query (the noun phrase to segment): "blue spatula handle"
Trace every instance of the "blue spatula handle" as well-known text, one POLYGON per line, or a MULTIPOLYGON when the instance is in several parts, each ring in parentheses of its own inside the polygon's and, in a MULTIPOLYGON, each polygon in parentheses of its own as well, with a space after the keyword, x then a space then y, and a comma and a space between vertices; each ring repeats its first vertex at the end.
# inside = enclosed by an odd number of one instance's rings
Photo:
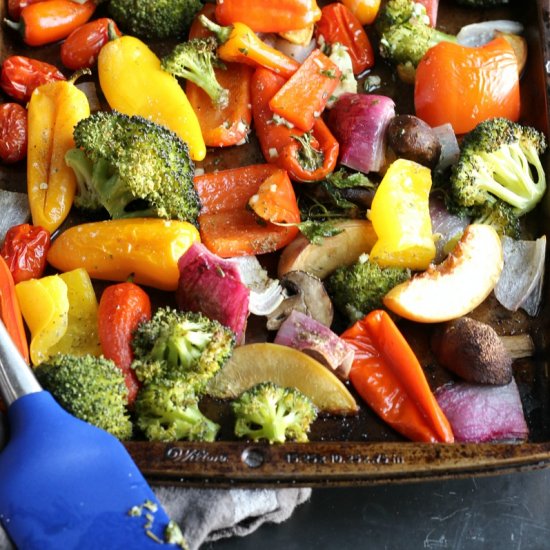
POLYGON ((111 435, 71 416, 60 407, 48 392, 41 391, 23 396, 12 403, 8 410, 11 439, 0 455, 0 520, 18 548, 27 550, 94 549, 159 549, 159 543, 150 536, 162 538, 169 518, 158 502, 153 492, 122 444, 111 435), (131 516, 128 512, 135 506, 141 507, 147 500, 159 506, 155 513, 143 507, 141 516, 131 516))

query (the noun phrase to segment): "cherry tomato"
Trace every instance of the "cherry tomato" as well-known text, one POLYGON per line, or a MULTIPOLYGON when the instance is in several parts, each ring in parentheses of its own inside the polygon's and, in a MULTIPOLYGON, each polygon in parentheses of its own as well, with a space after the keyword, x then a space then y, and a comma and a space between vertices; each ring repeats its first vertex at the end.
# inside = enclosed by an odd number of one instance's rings
POLYGON ((114 21, 108 18, 101 18, 85 24, 72 32, 61 46, 61 61, 65 67, 73 70, 77 70, 83 68, 89 68, 95 65, 99 52, 105 43, 116 36, 122 36, 114 21))
POLYGON ((16 284, 25 280, 41 277, 46 266, 46 258, 50 245, 50 235, 49 231, 42 227, 28 224, 20 224, 10 228, 6 234, 5 240, 0 253, 6 262, 16 284))
POLYGON ((45 62, 23 56, 10 56, 3 62, 0 77, 0 86, 4 92, 17 100, 26 102, 30 100, 31 95, 35 88, 43 84, 57 80, 65 80, 65 76, 61 73, 57 67, 45 62))
POLYGON ((27 151, 27 112, 25 108, 16 103, 5 103, 0 106, 0 159, 5 163, 15 163, 25 158, 27 151))

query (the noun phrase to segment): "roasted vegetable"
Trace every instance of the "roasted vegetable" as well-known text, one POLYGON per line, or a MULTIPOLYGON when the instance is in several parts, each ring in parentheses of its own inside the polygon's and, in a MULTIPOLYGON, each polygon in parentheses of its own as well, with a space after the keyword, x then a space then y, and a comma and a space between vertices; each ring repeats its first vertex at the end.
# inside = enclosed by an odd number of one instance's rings
POLYGON ((67 163, 77 175, 78 189, 74 204, 86 210, 96 210, 104 207, 112 218, 143 217, 157 217, 187 221, 196 225, 200 206, 198 196, 193 185, 194 164, 190 158, 186 144, 173 132, 164 127, 137 116, 130 117, 116 112, 98 112, 82 120, 75 126, 74 137, 77 148, 70 150, 65 157, 67 163))
POLYGON ((354 265, 340 267, 329 276, 326 281, 327 290, 337 308, 353 322, 357 321, 373 310, 381 308, 383 304, 382 299, 392 288, 405 281, 411 277, 411 272, 408 268, 396 267, 381 267, 375 262, 370 260, 367 254, 363 254, 354 265))
POLYGON ((307 442, 310 426, 317 416, 317 409, 311 400, 295 388, 284 388, 271 382, 263 382, 242 393, 231 405, 236 418, 235 433, 238 437, 245 437, 254 441, 267 440, 270 444, 290 441, 307 442))
POLYGON ((516 123, 504 118, 496 118, 482 122, 466 135, 462 144, 459 162, 452 168, 451 185, 451 207, 471 209, 475 213, 477 209, 498 204, 499 200, 510 206, 516 216, 521 216, 533 209, 543 197, 546 189, 546 178, 540 156, 546 150, 547 144, 545 136, 535 128, 516 123))
POLYGON ((131 343, 134 356, 133 366, 139 379, 146 384, 157 378, 166 378, 173 372, 188 380, 187 384, 196 392, 202 391, 204 385, 224 364, 231 354, 235 340, 234 334, 216 321, 210 319, 199 313, 178 311, 169 307, 160 307, 150 319, 140 324, 134 332, 131 343))
POLYGON ((148 381, 138 394, 135 404, 136 423, 147 439, 157 441, 177 441, 182 439, 194 441, 214 441, 219 429, 219 425, 207 418, 200 410, 198 406, 198 399, 186 377, 170 372, 148 381))
POLYGON ((126 33, 144 38, 157 39, 175 38, 185 36, 188 31, 194 16, 202 8, 201 0, 110 0, 108 4, 108 13, 126 33))
POLYGON ((210 97, 214 104, 220 108, 226 108, 229 99, 228 91, 221 86, 217 80, 214 70, 217 60, 216 54, 217 42, 212 36, 207 38, 196 38, 179 44, 166 56, 162 58, 161 65, 164 70, 177 77, 183 78, 195 84, 204 90, 210 97))
POLYGON ((109 432, 122 440, 129 439, 132 434, 132 425, 126 408, 127 396, 127 390, 122 373, 113 362, 104 358, 90 355, 78 356, 66 354, 57 354, 38 365, 34 371, 43 388, 50 392, 63 408, 77 417, 109 432))
POLYGON ((444 324, 437 328, 432 337, 431 345, 436 358, 440 364, 468 382, 499 385, 508 384, 512 378, 512 357, 496 332, 490 325, 468 317, 462 317, 444 324))

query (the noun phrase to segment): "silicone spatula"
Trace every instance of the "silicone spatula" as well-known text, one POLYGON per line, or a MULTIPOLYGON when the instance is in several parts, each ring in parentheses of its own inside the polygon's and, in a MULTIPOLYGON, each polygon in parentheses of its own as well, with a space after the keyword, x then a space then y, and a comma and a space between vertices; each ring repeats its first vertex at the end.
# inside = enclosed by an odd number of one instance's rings
POLYGON ((0 321, 0 391, 8 407, 9 437, 8 443, 0 453, 0 521, 17 547, 23 550, 146 549, 158 548, 169 520, 146 481, 122 444, 108 433, 76 418, 60 407, 49 393, 43 390, 12 342, 4 326, 0 321), (141 515, 128 513, 136 506, 141 515))

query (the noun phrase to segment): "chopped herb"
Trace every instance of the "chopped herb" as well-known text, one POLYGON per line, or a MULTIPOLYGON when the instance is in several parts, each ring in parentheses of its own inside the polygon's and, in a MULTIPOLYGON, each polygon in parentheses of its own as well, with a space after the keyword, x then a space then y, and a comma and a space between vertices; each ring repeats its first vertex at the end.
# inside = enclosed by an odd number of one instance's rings
POLYGON ((301 232, 312 244, 320 245, 324 238, 331 237, 341 232, 342 230, 335 227, 333 221, 319 221, 307 220, 298 224, 298 226, 301 232))
POLYGON ((324 76, 328 77, 329 78, 336 78, 336 71, 333 69, 325 69, 320 71, 320 73, 324 76))

